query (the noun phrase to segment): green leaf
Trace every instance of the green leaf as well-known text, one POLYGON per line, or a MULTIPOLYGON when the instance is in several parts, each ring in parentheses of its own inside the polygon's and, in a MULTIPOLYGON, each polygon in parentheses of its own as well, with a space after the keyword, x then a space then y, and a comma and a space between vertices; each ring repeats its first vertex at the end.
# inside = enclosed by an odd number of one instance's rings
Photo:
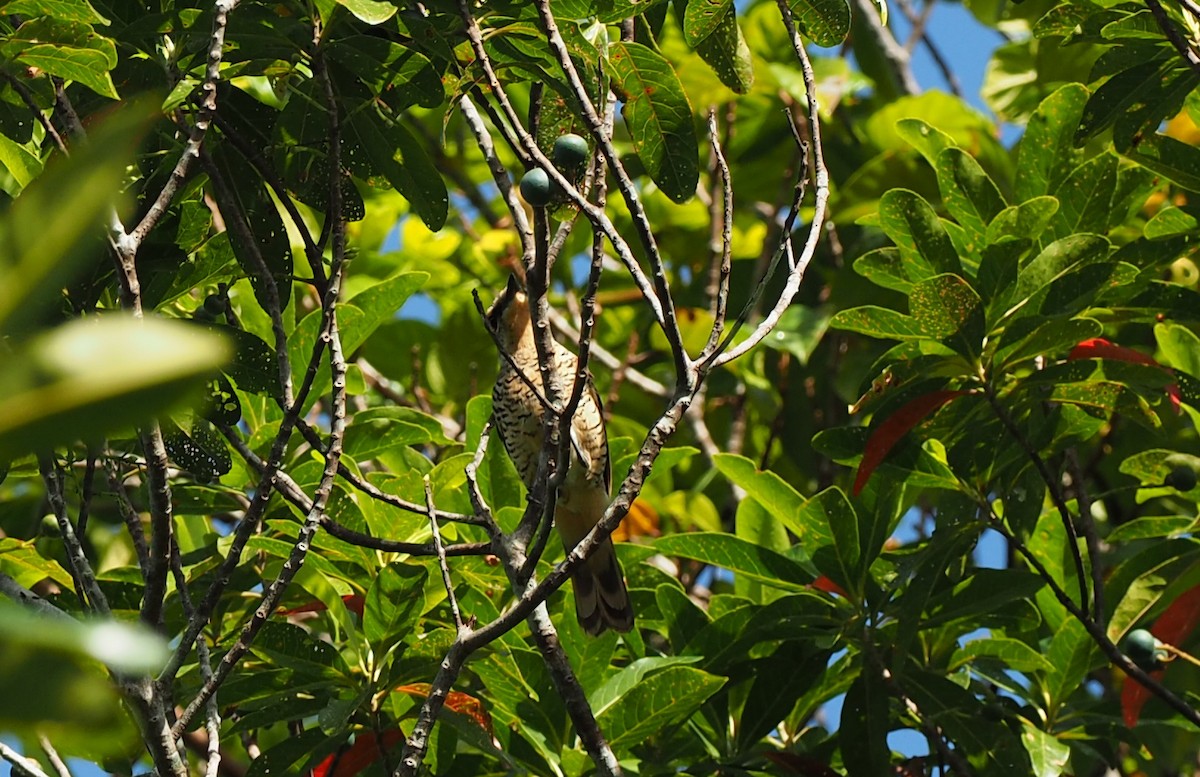
POLYGON ((1048 660, 1038 651, 1023 642, 1015 639, 998 637, 969 640, 958 649, 951 658, 949 667, 951 671, 979 659, 995 659, 1004 663, 1007 668, 1022 672, 1031 672, 1050 671, 1052 667, 1048 660))
MULTIPOLYGON (((812 307, 801 304, 794 304, 785 310, 774 330, 763 341, 763 345, 773 349, 790 353, 803 365, 808 363, 809 358, 822 339, 827 329, 831 315, 829 307, 812 307)), ((858 262, 854 268, 858 270, 858 262)))
POLYGON ((250 332, 223 324, 193 322, 192 327, 198 330, 206 331, 232 343, 234 350, 233 358, 222 369, 242 391, 273 396, 279 395, 281 391, 277 362, 274 350, 258 337, 250 332))
POLYGON ((22 65, 38 68, 48 73, 85 86, 101 96, 115 100, 120 99, 110 75, 109 71, 115 64, 105 52, 90 48, 75 48, 58 44, 23 46, 17 58, 22 65))
POLYGON ((732 571, 737 575, 743 575, 769 586, 787 590, 802 590, 813 577, 798 563, 785 556, 728 534, 697 532, 660 537, 653 543, 657 551, 666 555, 693 559, 732 571))
POLYGON ((293 624, 274 621, 267 621, 249 648, 253 654, 269 658, 276 664, 313 678, 333 678, 337 671, 344 670, 344 665, 338 652, 333 646, 316 638, 300 627, 293 624))
POLYGON ((879 211, 880 226, 896 245, 909 278, 915 282, 923 281, 940 273, 960 271, 959 259, 955 249, 933 209, 920 195, 905 189, 891 189, 880 198, 879 211))
POLYGON ((605 733, 612 748, 620 752, 642 744, 649 736, 686 720, 709 698, 727 682, 726 678, 710 674, 691 667, 673 666, 651 675, 635 685, 596 716, 598 725, 605 733))
POLYGON ((40 160, 23 146, 16 143, 5 135, 0 135, 0 161, 20 187, 25 187, 37 177, 42 171, 42 164, 40 160))
POLYGON ((840 311, 831 319, 831 326, 877 337, 910 340, 932 339, 943 343, 962 355, 973 356, 980 352, 985 331, 985 325, 982 301, 972 287, 958 275, 944 274, 930 278, 915 285, 909 295, 910 316, 875 306, 866 306, 840 311))
POLYGON ((1110 611, 1106 627, 1109 638, 1116 642, 1160 603, 1166 590, 1195 568, 1200 555, 1193 540, 1186 537, 1161 539, 1150 543, 1142 543, 1114 569, 1108 581, 1112 591, 1122 592, 1122 596, 1108 598, 1107 606, 1110 611))
POLYGON ((738 743, 744 747, 751 746, 775 729, 794 707, 797 699, 802 698, 819 680, 829 661, 830 652, 826 650, 815 650, 797 641, 784 642, 769 658, 754 663, 751 674, 754 679, 747 696, 737 730, 738 743))
POLYGON ((628 42, 613 42, 608 53, 608 60, 616 91, 622 100, 622 114, 629 130, 634 149, 652 179, 673 201, 682 203, 694 195, 699 176, 696 133, 692 123, 692 110, 678 78, 669 62, 652 50, 640 44, 628 42))
POLYGON ((688 0, 683 17, 683 28, 685 43, 694 48, 717 30, 733 12, 733 0, 688 0))
POLYGON ((1155 338, 1163 357, 1164 363, 1194 376, 1200 376, 1200 338, 1188 328, 1173 323, 1160 323, 1155 326, 1154 331, 1155 338))
POLYGON ((14 0, 4 4, 0 9, 4 14, 31 17, 44 15, 65 21, 91 25, 96 24, 108 25, 109 21, 99 14, 87 0, 14 0))
POLYGON ((343 346, 348 353, 356 350, 385 322, 391 320, 412 294, 416 293, 429 279, 429 272, 407 271, 398 273, 353 295, 349 300, 363 316, 351 322, 345 322, 347 331, 343 334, 343 346))
POLYGON ((914 287, 909 297, 910 312, 927 336, 940 340, 962 354, 972 356, 980 353, 985 327, 982 303, 978 295, 968 283, 957 275, 945 274, 921 282, 914 287))
POLYGON ((820 46, 833 47, 841 43, 849 32, 851 20, 850 6, 846 0, 793 0, 789 4, 793 15, 801 31, 820 46))
POLYGON ((838 732, 843 761, 848 777, 873 777, 890 772, 891 751, 886 740, 890 729, 889 696, 886 682, 881 673, 874 667, 867 665, 847 691, 842 710, 838 732))
POLYGON ((1009 206, 997 214, 988 225, 984 239, 989 245, 1007 238, 1036 240, 1050 224, 1059 207, 1058 201, 1052 196, 1039 196, 1015 206, 1009 206))
POLYGON ((1009 298, 1013 304, 1006 315, 1011 315, 1026 304, 1040 290, 1046 290, 1055 281, 1085 265, 1106 260, 1111 250, 1108 241, 1099 235, 1079 234, 1057 240, 1049 245, 1036 257, 1018 270, 1016 286, 1009 298))
POLYGON ((1112 209, 1114 192, 1117 187, 1118 158, 1110 153, 1103 153, 1082 163, 1051 193, 1058 199, 1060 207, 1054 218, 1055 235, 1060 238, 1067 238, 1078 233, 1106 233, 1114 214, 1112 209))
POLYGON ((1158 84, 1176 66, 1172 60, 1156 59, 1139 62, 1128 69, 1111 77, 1094 92, 1088 100, 1081 116, 1079 125, 1075 135, 1075 144, 1080 147, 1088 140, 1114 124, 1121 117, 1127 114, 1137 102, 1140 96, 1158 84))
POLYGON ((169 428, 167 422, 163 423, 163 435, 165 447, 172 461, 182 469, 191 473, 198 482, 207 483, 215 481, 232 470, 232 458, 225 440, 216 431, 210 423, 202 418, 194 418, 189 433, 177 427, 169 428))
POLYGON ((1126 154, 1129 158, 1155 173, 1159 174, 1181 187, 1194 192, 1200 192, 1200 151, 1193 146, 1168 136, 1152 133, 1143 138, 1140 143, 1126 154))
POLYGON ((859 537, 859 518, 849 500, 840 488, 832 487, 819 493, 805 503, 800 514, 806 524, 824 524, 827 532, 832 538, 832 543, 813 547, 807 544, 803 546, 819 570, 851 592, 861 591, 863 572, 878 551, 878 547, 863 547, 874 544, 871 537, 859 537))
POLYGON ((394 563, 381 568, 367 594, 363 616, 363 631, 378 655, 408 633, 424 610, 425 601, 424 590, 427 573, 425 567, 412 564, 394 563))
POLYGON ((424 147, 401 121, 389 121, 376 110, 367 108, 353 114, 346 123, 348 134, 357 140, 374 171, 381 176, 410 203, 412 209, 431 231, 437 231, 445 224, 448 208, 448 196, 443 179, 424 147))
POLYGON ((637 659, 610 676, 603 685, 589 694, 588 701, 596 715, 602 714, 641 683, 649 675, 673 667, 695 664, 700 659, 690 656, 649 656, 637 659))
POLYGON ((1013 569, 1003 570, 979 568, 952 588, 931 598, 926 607, 926 616, 922 623, 922 628, 930 628, 972 619, 990 611, 1005 603, 1031 596, 1045 586, 1045 581, 1036 574, 1013 569))
POLYGON ((1049 643, 1046 655, 1054 670, 1046 675, 1044 682, 1049 699, 1051 713, 1064 703, 1069 696, 1079 691, 1099 652, 1094 642, 1080 623, 1073 618, 1067 618, 1049 643))
POLYGON ((1030 758, 1033 777, 1058 777, 1067 772, 1071 752, 1070 747, 1051 734, 1036 727, 1022 716, 1021 720, 1022 726, 1021 738, 1030 758))
POLYGON ((124 713, 113 683, 97 662, 103 662, 115 672, 138 674, 158 671, 169 654, 163 639, 145 628, 109 620, 83 624, 70 617, 48 618, 6 600, 0 601, 0 649, 6 657, 0 668, 0 683, 6 691, 0 695, 0 725, 35 742, 37 731, 55 730, 63 735, 55 738, 57 746, 85 747, 92 758, 128 752, 134 738, 128 715, 124 713))
POLYGON ((1030 118, 1019 145, 1016 167, 1022 173, 1015 177, 1016 200, 1023 202, 1044 195, 1051 194, 1076 165, 1079 155, 1075 149, 1074 136, 1088 98, 1087 89, 1078 83, 1068 83, 1043 100, 1030 118))
POLYGON ((50 579, 64 588, 71 591, 75 590, 73 578, 57 561, 45 558, 38 553, 35 541, 20 540, 10 537, 0 538, 0 571, 10 576, 20 585, 29 588, 46 579, 50 579))
POLYGON ((818 511, 808 511, 808 503, 798 492, 775 473, 768 471, 759 471, 749 459, 731 454, 719 454, 713 457, 716 468, 733 483, 742 488, 771 514, 798 537, 801 545, 807 549, 813 549, 827 545, 833 541, 824 518, 818 511))
POLYGON ((931 166, 935 165, 939 154, 946 149, 956 147, 956 142, 952 137, 939 129, 918 118, 903 118, 896 123, 896 130, 899 135, 920 152, 931 166))
POLYGON ((1110 544, 1123 543, 1135 540, 1165 537, 1178 537, 1194 532, 1197 527, 1197 518, 1190 516, 1172 516, 1147 516, 1134 519, 1114 529, 1104 540, 1110 544))
POLYGON ((1156 240, 1182 235, 1195 235, 1200 229, 1200 223, 1195 216, 1181 208, 1173 206, 1167 206, 1156 212, 1144 226, 1143 234, 1147 239, 1156 240))
POLYGON ((344 447, 345 453, 356 461, 363 462, 382 452, 401 446, 421 445, 436 441, 440 444, 448 444, 438 421, 411 408, 395 407, 379 407, 360 412, 355 415, 353 424, 347 429, 344 447))
POLYGON ((1099 336, 1104 329, 1099 322, 1089 318, 1068 319, 1042 319, 1026 318, 1019 321, 1004 332, 993 360, 1004 370, 1024 360, 1042 355, 1051 357, 1056 356, 1083 340, 1099 336))
POLYGON ((81 439, 91 440, 143 421, 172 406, 203 385, 232 354, 227 343, 186 325, 155 319, 137 320, 114 314, 95 320, 79 320, 63 325, 25 344, 21 350, 8 358, 0 386, 0 455, 23 453, 81 439))
POLYGON ((748 94, 754 83, 753 57, 731 6, 722 23, 700 43, 696 45, 696 53, 707 63, 723 84, 737 94, 748 94))
POLYGON ((863 306, 836 312, 831 320, 830 327, 856 332, 880 339, 919 340, 930 336, 915 317, 908 316, 893 310, 876 306, 863 306))
POLYGON ((367 24, 376 25, 381 24, 389 19, 396 13, 397 9, 394 4, 387 2, 381 2, 377 0, 337 0, 338 4, 346 8, 356 17, 367 24))
POLYGON ((979 706, 978 700, 970 691, 956 684, 946 677, 927 671, 909 667, 903 673, 903 692, 917 708, 921 719, 929 725, 937 726, 962 754, 978 767, 987 767, 987 774, 1028 774, 1030 767, 1029 758, 1023 746, 1002 721, 990 722, 975 713, 979 706))
POLYGON ((316 758, 319 749, 323 743, 329 745, 329 737, 319 728, 310 728, 295 736, 289 736, 273 746, 261 752, 250 764, 246 771, 246 777, 268 777, 279 774, 298 773, 302 771, 301 766, 316 758))
MULTIPOLYGON (((915 283, 898 249, 894 247, 885 247, 870 251, 856 259, 853 265, 854 272, 867 278, 877 285, 907 294, 915 283)), ((920 267, 914 267, 912 272, 918 275, 921 271, 920 267)))
MULTIPOLYGON (((417 50, 380 37, 368 35, 355 35, 335 39, 325 49, 331 59, 344 65, 371 91, 387 101, 393 110, 400 110, 413 104, 428 108, 438 107, 444 101, 445 93, 440 74, 429 59, 417 50)), ((394 5, 380 3, 387 6, 395 12, 394 5)))
MULTIPOLYGON (((975 159, 960 148, 948 148, 938 155, 935 167, 944 204, 947 210, 967 232, 970 237, 967 248, 971 255, 978 256, 986 243, 987 226, 1005 209, 1006 204, 996 185, 975 159)), ((956 267, 945 267, 943 271, 955 271, 956 267)))

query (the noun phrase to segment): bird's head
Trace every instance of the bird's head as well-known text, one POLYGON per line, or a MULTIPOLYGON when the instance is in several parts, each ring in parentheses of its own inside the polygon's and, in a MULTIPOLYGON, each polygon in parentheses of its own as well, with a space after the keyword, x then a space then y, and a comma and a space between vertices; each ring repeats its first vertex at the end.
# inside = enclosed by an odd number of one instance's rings
POLYGON ((509 353, 513 352, 519 342, 529 329, 530 315, 526 293, 514 275, 510 275, 506 287, 502 290, 486 313, 487 321, 497 334, 502 344, 509 353))

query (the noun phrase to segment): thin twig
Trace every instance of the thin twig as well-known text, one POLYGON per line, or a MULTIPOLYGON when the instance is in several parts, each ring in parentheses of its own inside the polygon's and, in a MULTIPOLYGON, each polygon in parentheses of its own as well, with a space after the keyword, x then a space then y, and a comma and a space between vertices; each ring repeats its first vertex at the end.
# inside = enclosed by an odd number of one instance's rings
POLYGON ((435 513, 434 500, 430 478, 427 473, 423 479, 423 484, 428 515, 433 541, 447 596, 456 627, 461 632, 465 627, 457 599, 454 591, 454 587, 442 542, 438 523, 435 513))
MULTIPOLYGON (((535 0, 535 5, 547 36, 547 41, 564 74, 592 136, 605 156, 630 214, 635 230, 650 262, 655 297, 661 309, 662 319, 660 323, 670 345, 675 364, 677 381, 690 379, 690 361, 683 346, 683 339, 676 316, 665 264, 637 189, 621 162, 601 116, 593 105, 571 57, 570 52, 560 32, 552 10, 550 0, 535 0)), ((535 145, 529 152, 553 177, 557 174, 537 150, 535 145)))
POLYGON ((256 237, 234 191, 215 162, 206 150, 202 150, 200 157, 211 183, 213 192, 227 227, 237 238, 250 258, 260 281, 259 285, 263 298, 263 307, 270 317, 274 339, 279 386, 284 404, 290 406, 294 403, 292 372, 288 350, 288 338, 282 315, 283 308, 279 285, 263 255, 256 237))
POLYGON ((205 75, 200 85, 199 109, 183 152, 163 187, 137 226, 128 232, 127 241, 119 241, 123 249, 135 254, 142 242, 166 212, 199 155, 201 147, 216 111, 217 103, 217 83, 220 78, 220 71, 229 12, 237 6, 239 0, 216 0, 213 9, 213 23, 208 46, 205 75))
POLYGON ((1124 672, 1132 677, 1195 725, 1200 727, 1200 712, 1138 666, 1113 643, 1103 628, 1072 601, 1070 597, 1057 583, 1049 571, 1021 541, 1003 525, 1002 521, 986 502, 980 504, 990 515, 990 526, 1004 536, 1010 544, 1043 579, 1055 597, 1070 614, 1083 625, 1085 629, 1104 654, 1124 672))
POLYGON ((109 614, 108 602, 96 579, 93 569, 84 552, 81 542, 68 518, 64 495, 63 477, 57 461, 50 454, 38 457, 40 472, 47 489, 47 497, 58 526, 66 551, 68 566, 74 579, 81 603, 98 613, 109 614))
POLYGON ((309 511, 293 545, 293 549, 276 578, 264 592, 262 601, 242 630, 237 641, 223 657, 212 677, 188 705, 172 728, 172 732, 177 736, 188 727, 192 718, 216 691, 237 664, 274 611, 283 594, 303 564, 331 494, 342 450, 346 425, 346 366, 336 314, 346 250, 346 222, 342 214, 340 116, 331 81, 320 54, 314 58, 315 73, 322 85, 329 114, 330 178, 328 195, 332 261, 329 283, 322 305, 322 325, 318 340, 326 343, 331 374, 330 435, 325 465, 309 511))
MULTIPOLYGON (((206 707, 205 727, 207 743, 205 777, 216 777, 222 761, 222 755, 220 749, 220 730, 221 718, 215 697, 209 697, 206 707)), ((185 618, 190 620, 196 617, 177 542, 173 541, 171 549, 171 568, 185 618)), ((211 657, 206 641, 202 638, 197 641, 197 655, 202 681, 208 683, 212 678, 211 657)))
POLYGON ((288 192, 287 188, 276 172, 264 158, 261 151, 250 144, 232 124, 221 116, 216 116, 215 122, 225 138, 237 149, 274 193, 292 222, 304 245, 305 253, 318 293, 323 295, 327 281, 322 262, 322 252, 315 242, 307 223, 299 211, 288 192))
MULTIPOLYGON (((825 165, 815 77, 812 66, 796 28, 790 9, 785 0, 777 0, 776 3, 791 40, 794 52, 801 66, 806 89, 808 127, 811 139, 811 173, 814 184, 813 216, 804 245, 799 257, 794 256, 792 243, 791 230, 803 196, 807 170, 801 169, 791 207, 785 220, 781 238, 781 252, 788 259, 789 275, 776 304, 746 339, 730 347, 731 340, 753 307, 748 305, 729 330, 722 344, 707 361, 705 369, 710 370, 728 363, 745 353, 762 341, 775 327, 797 292, 822 234, 829 196, 829 175, 825 165)), ((769 276, 769 271, 754 294, 761 294, 761 288, 769 276)))
POLYGON ((1053 503, 1058 511, 1066 533, 1068 546, 1073 559, 1080 592, 1079 608, 1086 618, 1091 601, 1088 590, 1088 580, 1083 559, 1079 549, 1079 539, 1074 520, 1066 504, 1059 481, 1051 472, 1045 461, 1020 430, 1009 413, 1000 403, 993 386, 989 383, 985 388, 985 395, 996 416, 1009 434, 1018 444, 1039 473, 1049 492, 1053 503))
POLYGON ((23 756, 0 740, 0 758, 10 763, 16 773, 33 777, 49 777, 41 768, 39 764, 34 760, 23 756))
POLYGON ((51 137, 59 151, 66 156, 70 156, 68 146, 53 124, 36 102, 28 87, 15 76, 10 73, 5 73, 5 77, 29 109, 34 117, 43 128, 47 135, 51 137))
POLYGON ((39 744, 58 777, 72 777, 71 773, 65 762, 60 755, 49 739, 45 734, 39 733, 38 738, 39 744))
MULTIPOLYGON (((426 514, 426 508, 414 502, 409 501, 383 491, 373 484, 361 478, 343 464, 339 462, 338 469, 339 476, 356 489, 379 501, 405 511, 421 515, 426 514)), ((296 428, 314 450, 323 457, 326 455, 327 447, 313 428, 302 419, 297 419, 296 428)), ((474 525, 480 525, 481 521, 470 515, 440 509, 435 512, 438 520, 474 525)))
POLYGON ((528 156, 532 161, 545 170, 551 179, 594 225, 601 229, 610 242, 620 261, 624 264, 660 326, 666 327, 666 319, 661 303, 627 243, 603 210, 597 209, 574 187, 573 183, 560 173, 538 147, 532 136, 521 127, 520 119, 500 85, 483 42, 482 34, 466 0, 460 0, 460 8, 464 21, 468 38, 496 98, 518 137, 513 150, 528 156))
POLYGON ((1172 45, 1184 60, 1190 69, 1200 74, 1200 56, 1178 31, 1164 9, 1159 0, 1144 0, 1154 17, 1157 24, 1172 45))
POLYGON ((1084 478, 1084 473, 1074 447, 1067 449, 1065 456, 1071 477, 1073 490, 1076 498, 1080 524, 1084 534, 1091 573, 1093 598, 1092 613, 1097 620, 1105 618, 1104 585, 1104 578, 1101 554, 1100 541, 1091 511, 1091 502, 1084 478))
MULTIPOLYGON (((400 553, 416 556, 434 556, 438 552, 432 543, 410 543, 371 536, 341 525, 326 514, 321 514, 321 525, 331 536, 353 545, 391 553, 400 553)), ((275 475, 275 488, 282 497, 296 507, 303 514, 308 514, 312 509, 312 501, 292 478, 280 470, 275 475)), ((218 429, 250 467, 260 474, 266 472, 266 463, 254 453, 233 428, 217 424, 218 429)), ((451 544, 443 549, 447 557, 474 555, 485 555, 491 552, 491 542, 451 544)), ((442 513, 437 511, 440 520, 442 513)))
POLYGON ((132 504, 121 480, 117 472, 115 462, 111 457, 107 457, 105 463, 109 485, 116 498, 117 508, 125 523, 132 542, 139 566, 144 576, 148 567, 148 550, 141 519, 132 504))

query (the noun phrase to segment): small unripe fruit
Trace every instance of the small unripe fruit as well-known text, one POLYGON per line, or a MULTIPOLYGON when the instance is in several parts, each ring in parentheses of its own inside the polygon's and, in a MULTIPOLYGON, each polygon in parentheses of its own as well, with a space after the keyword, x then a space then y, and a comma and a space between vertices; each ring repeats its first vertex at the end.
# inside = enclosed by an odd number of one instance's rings
POLYGON ((569 133, 561 136, 556 139, 552 149, 551 158, 555 165, 563 170, 574 171, 581 167, 588 160, 589 150, 587 142, 584 138, 576 134, 569 133))
POLYGON ((1191 467, 1187 465, 1180 465, 1173 468, 1164 480, 1164 485, 1172 488, 1180 492, 1185 492, 1193 490, 1197 486, 1198 480, 1196 471, 1191 467))
POLYGON ((214 294, 206 297, 202 304, 205 311, 215 317, 222 314, 226 311, 226 302, 224 298, 218 295, 214 294))
POLYGON ((551 182, 547 173, 538 167, 526 173, 520 181, 519 188, 522 196, 526 202, 535 207, 543 207, 549 204, 551 200, 552 190, 551 182))
POLYGON ((1131 660, 1139 667, 1148 671, 1160 668, 1160 662, 1166 652, 1158 650, 1159 642, 1149 631, 1142 629, 1136 629, 1128 633, 1122 643, 1122 649, 1131 660))

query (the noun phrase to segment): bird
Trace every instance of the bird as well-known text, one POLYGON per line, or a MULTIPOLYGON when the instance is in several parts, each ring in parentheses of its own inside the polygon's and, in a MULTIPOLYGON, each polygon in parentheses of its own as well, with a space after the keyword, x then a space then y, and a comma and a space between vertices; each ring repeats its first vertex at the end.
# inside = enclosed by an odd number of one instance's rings
MULTIPOLYGON (((538 462, 543 442, 544 392, 527 296, 517 279, 510 275, 508 284, 485 314, 489 325, 496 335, 497 344, 510 358, 501 355, 499 374, 493 389, 493 416, 505 449, 529 492, 534 489, 538 462)), ((602 517, 608 505, 611 486, 611 464, 601 402, 589 375, 571 423, 567 474, 559 486, 553 519, 566 552, 570 552, 602 517)), ((623 574, 611 540, 606 537, 598 550, 572 573, 577 619, 586 633, 596 637, 609 628, 619 632, 629 632, 635 620, 623 574)), ((553 366, 567 395, 574 384, 578 361, 576 355, 554 341, 553 366)))

